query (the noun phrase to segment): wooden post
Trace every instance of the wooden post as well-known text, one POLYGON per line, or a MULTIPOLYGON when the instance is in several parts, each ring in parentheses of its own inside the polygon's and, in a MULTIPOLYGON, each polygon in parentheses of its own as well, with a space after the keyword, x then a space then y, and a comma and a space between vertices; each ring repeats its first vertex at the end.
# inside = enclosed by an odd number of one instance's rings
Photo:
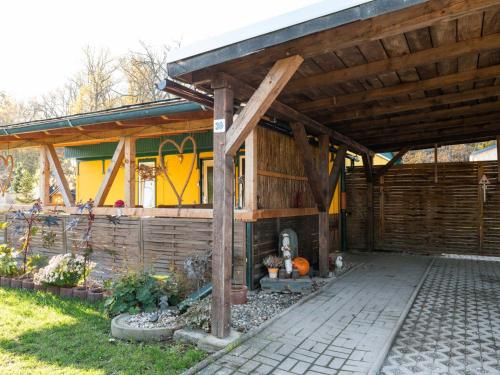
POLYGON ((374 216, 373 193, 373 176, 372 165, 373 161, 371 156, 365 154, 363 157, 363 163, 366 177, 367 181, 366 202, 366 207, 367 217, 366 222, 367 244, 367 251, 374 251, 374 216))
POLYGON ((258 208, 257 198, 258 170, 258 155, 257 151, 258 143, 258 128, 254 128, 250 134, 247 137, 245 141, 245 188, 244 193, 245 195, 244 202, 245 209, 252 211, 256 211, 258 208))
POLYGON ((45 149, 45 153, 48 158, 51 167, 54 172, 56 180, 64 201, 66 207, 70 207, 74 206, 74 199, 70 190, 68 182, 63 172, 61 164, 54 147, 52 144, 46 144, 42 147, 45 149))
MULTIPOLYGON (((478 203, 479 207, 478 216, 478 251, 480 254, 483 252, 484 234, 484 194, 482 184, 478 184, 478 203)), ((484 174, 484 165, 479 165, 478 169, 478 173, 477 180, 480 180, 484 174)))
POLYGON ((434 146, 434 181, 437 185, 438 181, 438 146, 436 143, 434 146))
POLYGON ((497 150, 497 184, 500 184, 500 136, 497 136, 496 140, 497 150))
POLYGON ((40 172, 39 193, 39 197, 43 206, 49 205, 50 201, 50 166, 45 147, 41 146, 40 149, 40 172))
POLYGON ((319 277, 328 277, 329 271, 329 266, 328 261, 330 240, 329 221, 329 208, 330 204, 329 181, 329 137, 326 135, 321 135, 318 137, 319 141, 319 155, 318 166, 320 178, 323 182, 322 186, 323 188, 323 196, 325 201, 324 210, 320 210, 318 215, 319 221, 318 225, 319 239, 319 277))
POLYGON ((126 136, 124 142, 125 142, 124 147, 125 176, 124 181, 124 196, 125 204, 129 207, 135 208, 136 188, 135 174, 136 170, 136 139, 132 137, 126 136))
POLYGON ((230 303, 232 259, 233 229, 234 162, 233 156, 226 154, 226 133, 232 124, 233 116, 233 91, 226 81, 218 77, 211 83, 214 90, 214 143, 213 202, 213 244, 212 267, 212 283, 213 287, 211 313, 211 329, 214 336, 221 338, 227 337, 230 332, 230 325, 231 307, 230 303))

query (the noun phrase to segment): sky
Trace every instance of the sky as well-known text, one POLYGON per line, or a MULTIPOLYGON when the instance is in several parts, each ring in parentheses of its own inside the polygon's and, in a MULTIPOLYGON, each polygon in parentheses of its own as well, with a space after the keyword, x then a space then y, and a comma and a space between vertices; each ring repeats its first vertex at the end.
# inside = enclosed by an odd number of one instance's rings
POLYGON ((18 100, 29 100, 63 85, 81 67, 83 59, 82 49, 88 45, 98 48, 109 48, 112 55, 118 57, 130 51, 140 51, 139 40, 156 48, 180 40, 184 46, 288 12, 320 1, 318 0, 215 0, 210 1, 182 0, 87 0, 83 1, 67 0, 5 0, 0 2, 0 89, 18 100))

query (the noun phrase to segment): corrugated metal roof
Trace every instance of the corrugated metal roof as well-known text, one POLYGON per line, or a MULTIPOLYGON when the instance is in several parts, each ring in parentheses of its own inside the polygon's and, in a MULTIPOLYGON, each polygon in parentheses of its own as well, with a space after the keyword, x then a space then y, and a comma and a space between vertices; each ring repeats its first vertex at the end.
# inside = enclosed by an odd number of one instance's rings
MULTIPOLYGON (((136 145, 136 156, 153 156, 158 154, 158 148, 161 142, 167 138, 171 139, 180 144, 187 135, 191 135, 195 138, 198 152, 213 151, 213 136, 212 131, 192 134, 182 134, 167 136, 156 138, 146 138, 138 139, 136 145)), ((99 144, 64 147, 64 158, 75 158, 80 160, 91 159, 110 159, 113 155, 118 142, 108 142, 99 144)), ((166 144, 163 148, 163 154, 177 154, 176 148, 170 144, 166 144)), ((185 148, 185 152, 189 153, 193 151, 191 142, 187 142, 185 148)))

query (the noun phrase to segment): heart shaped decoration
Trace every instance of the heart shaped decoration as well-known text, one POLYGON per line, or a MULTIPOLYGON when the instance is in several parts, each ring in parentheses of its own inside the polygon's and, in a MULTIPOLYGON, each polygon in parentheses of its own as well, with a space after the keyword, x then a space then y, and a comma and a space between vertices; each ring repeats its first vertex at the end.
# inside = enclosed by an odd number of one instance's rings
MULTIPOLYGON (((182 205, 182 198, 185 192, 190 179, 193 172, 196 160, 197 148, 195 139, 191 136, 186 136, 182 141, 180 145, 172 139, 167 139, 160 143, 158 153, 160 162, 160 166, 163 173, 165 177, 177 198, 179 207, 182 205), (176 188, 173 182, 168 173, 168 169, 165 163, 162 153, 162 149, 166 144, 170 144, 176 148, 179 154, 182 158, 184 151, 185 143, 191 141, 193 148, 193 152, 194 156, 186 179, 180 192, 176 188)), ((181 163, 184 161, 181 159, 181 163)))
POLYGON ((4 156, 0 155, 0 191, 3 197, 10 186, 12 178, 14 163, 12 155, 4 156))

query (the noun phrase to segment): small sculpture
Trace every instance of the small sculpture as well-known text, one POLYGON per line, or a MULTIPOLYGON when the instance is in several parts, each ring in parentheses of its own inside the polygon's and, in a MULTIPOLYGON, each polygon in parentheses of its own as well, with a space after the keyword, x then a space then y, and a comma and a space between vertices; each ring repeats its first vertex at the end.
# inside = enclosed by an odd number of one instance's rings
POLYGON ((292 251, 290 245, 290 238, 288 233, 283 233, 281 250, 283 254, 284 262, 287 275, 289 276, 291 275, 293 270, 292 259, 292 251))
POLYGON ((335 261, 335 265, 336 269, 341 270, 343 267, 343 258, 342 256, 338 256, 335 261))

